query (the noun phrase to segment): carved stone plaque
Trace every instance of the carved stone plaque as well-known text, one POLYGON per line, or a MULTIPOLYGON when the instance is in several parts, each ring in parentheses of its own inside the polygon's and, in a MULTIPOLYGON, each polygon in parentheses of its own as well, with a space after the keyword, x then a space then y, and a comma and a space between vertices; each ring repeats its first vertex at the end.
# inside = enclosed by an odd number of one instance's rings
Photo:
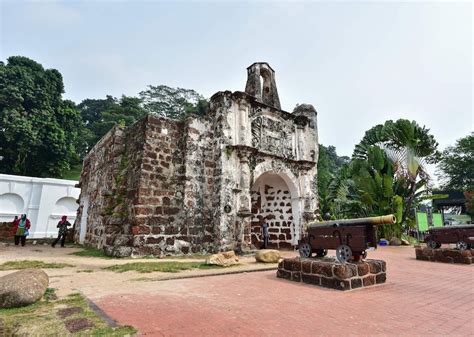
POLYGON ((292 136, 293 130, 286 123, 263 116, 257 116, 252 122, 252 146, 264 152, 269 153, 291 159, 293 159, 293 145, 292 136))

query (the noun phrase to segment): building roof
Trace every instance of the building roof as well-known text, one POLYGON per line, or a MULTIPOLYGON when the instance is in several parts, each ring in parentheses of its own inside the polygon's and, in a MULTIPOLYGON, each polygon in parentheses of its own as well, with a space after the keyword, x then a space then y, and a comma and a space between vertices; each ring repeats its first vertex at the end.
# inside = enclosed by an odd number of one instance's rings
POLYGON ((448 198, 441 199, 437 199, 433 200, 433 204, 440 207, 464 206, 466 202, 466 199, 462 191, 437 191, 432 193, 435 195, 438 194, 447 194, 448 198))

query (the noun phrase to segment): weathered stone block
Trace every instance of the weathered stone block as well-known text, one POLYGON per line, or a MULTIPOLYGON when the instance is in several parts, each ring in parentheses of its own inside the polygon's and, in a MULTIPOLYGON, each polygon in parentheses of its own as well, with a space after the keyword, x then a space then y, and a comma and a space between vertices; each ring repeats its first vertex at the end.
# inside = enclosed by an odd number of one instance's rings
POLYGON ((301 272, 295 271, 297 272, 292 272, 291 275, 291 280, 293 281, 300 282, 301 280, 301 272))
POLYGON ((321 286, 329 288, 338 288, 338 284, 337 280, 333 278, 321 277, 321 286))
POLYGON ((386 275, 385 273, 381 273, 377 275, 376 276, 376 284, 385 283, 386 279, 386 275))
POLYGON ((364 287, 367 286, 374 285, 376 282, 375 276, 373 275, 368 275, 363 278, 363 283, 364 287))
POLYGON ((372 260, 367 260, 369 267, 370 273, 375 274, 376 274, 382 271, 382 266, 378 261, 372 260))
POLYGON ((302 263, 302 269, 303 273, 310 274, 311 274, 312 270, 312 261, 308 259, 309 260, 303 260, 302 263))
POLYGON ((369 272, 369 266, 366 262, 362 262, 357 264, 358 275, 361 276, 367 275, 369 272))
POLYGON ((471 264, 473 263, 472 250, 466 250, 462 251, 455 249, 447 248, 443 248, 433 249, 426 247, 416 247, 415 251, 416 259, 419 260, 438 262, 450 263, 471 264))
POLYGON ((317 275, 307 274, 303 274, 301 275, 302 279, 302 283, 303 282, 316 285, 320 285, 321 281, 321 277, 317 275))
POLYGON ((333 271, 334 277, 335 277, 339 279, 347 279, 357 275, 357 269, 355 265, 351 264, 342 264, 338 265, 334 265, 333 267, 333 271))
POLYGON ((354 278, 350 280, 351 282, 351 288, 354 289, 362 287, 362 279, 360 278, 354 278))
POLYGON ((370 260, 367 262, 361 262, 342 264, 331 258, 325 258, 324 260, 316 259, 287 258, 279 263, 279 268, 277 272, 277 277, 286 278, 294 281, 312 284, 339 290, 347 290, 374 285, 377 283, 384 283, 386 279, 386 274, 383 270, 385 269, 385 262, 380 260, 370 260), (364 277, 358 277, 358 269, 359 265, 366 273, 364 277), (370 264, 375 264, 371 271, 378 271, 377 275, 371 272, 370 264), (300 261, 299 265, 296 261, 300 261))
POLYGON ((333 276, 332 269, 332 265, 331 263, 327 263, 315 261, 313 261, 312 266, 312 273, 314 274, 318 274, 324 276, 331 277, 333 276))
POLYGON ((295 258, 293 259, 285 259, 284 262, 284 267, 286 270, 297 271, 301 271, 301 262, 299 258, 295 258))
POLYGON ((136 234, 150 234, 151 230, 149 226, 142 225, 138 227, 138 233, 136 234))
POLYGON ((160 243, 163 239, 163 237, 147 237, 146 240, 146 244, 156 244, 160 243))

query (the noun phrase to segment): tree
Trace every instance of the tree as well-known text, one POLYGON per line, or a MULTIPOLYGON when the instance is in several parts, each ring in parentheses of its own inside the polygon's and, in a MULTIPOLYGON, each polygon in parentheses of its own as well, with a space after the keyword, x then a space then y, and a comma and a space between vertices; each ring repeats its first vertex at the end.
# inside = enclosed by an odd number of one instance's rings
POLYGON ((377 145, 385 151, 390 159, 394 162, 395 168, 394 172, 397 177, 399 188, 403 190, 398 195, 402 195, 405 207, 402 216, 401 222, 405 222, 413 207, 419 189, 427 186, 429 180, 429 176, 424 166, 425 163, 436 163, 439 159, 440 154, 437 150, 438 143, 425 127, 420 127, 416 122, 403 119, 400 119, 394 122, 390 120, 381 125, 376 126, 367 131, 361 142, 356 146, 353 154, 353 158, 363 160, 367 158, 367 151, 370 146, 377 145))
POLYGON ((139 95, 143 102, 143 106, 146 111, 150 113, 154 113, 160 116, 176 119, 183 119, 189 114, 204 115, 208 109, 208 101, 201 95, 192 89, 174 88, 163 85, 154 86, 150 85, 147 90, 140 92, 139 95))
POLYGON ((78 136, 82 128, 80 116, 73 102, 63 100, 62 95, 64 88, 62 76, 56 69, 45 69, 38 63, 25 57, 14 56, 7 59, 7 65, 0 61, 0 156, 2 156, 0 172, 10 174, 17 174, 44 177, 45 176, 60 177, 62 173, 78 160, 76 148, 78 144, 78 136))
POLYGON ((321 144, 319 146, 319 155, 317 167, 318 171, 317 181, 318 185, 319 203, 319 208, 324 218, 325 214, 330 213, 328 195, 328 190, 330 183, 341 167, 345 164, 349 162, 350 158, 346 156, 338 156, 336 152, 336 148, 333 146, 325 146, 321 144))
POLYGON ((450 146, 443 151, 441 159, 438 166, 439 171, 440 171, 438 175, 442 183, 442 188, 448 190, 474 191, 474 133, 472 133, 465 137, 458 139, 455 146, 450 146))
POLYGON ((351 165, 351 172, 356 185, 364 214, 368 216, 376 216, 388 214, 395 214, 397 219, 397 223, 393 225, 389 225, 379 226, 379 235, 382 237, 400 236, 402 231, 401 227, 403 212, 403 197, 397 193, 399 183, 395 175, 396 163, 390 159, 385 151, 381 148, 377 146, 370 146, 367 150, 367 157, 364 159, 354 159, 351 165))
POLYGON ((87 99, 82 101, 78 106, 85 128, 83 135, 85 145, 81 154, 83 156, 116 124, 131 125, 147 113, 141 106, 141 99, 137 97, 123 96, 119 99, 107 95, 105 99, 87 99))

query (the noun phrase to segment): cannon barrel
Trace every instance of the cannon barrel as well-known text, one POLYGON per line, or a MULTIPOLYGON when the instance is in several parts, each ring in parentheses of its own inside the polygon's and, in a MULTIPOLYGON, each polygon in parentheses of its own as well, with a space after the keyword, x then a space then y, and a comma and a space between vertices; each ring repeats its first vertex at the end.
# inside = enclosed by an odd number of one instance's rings
POLYGON ((392 214, 388 215, 372 217, 350 219, 344 219, 328 221, 316 222, 312 222, 308 224, 308 229, 312 228, 326 226, 324 227, 337 226, 343 226, 366 225, 376 225, 392 224, 396 223, 396 217, 392 214))

